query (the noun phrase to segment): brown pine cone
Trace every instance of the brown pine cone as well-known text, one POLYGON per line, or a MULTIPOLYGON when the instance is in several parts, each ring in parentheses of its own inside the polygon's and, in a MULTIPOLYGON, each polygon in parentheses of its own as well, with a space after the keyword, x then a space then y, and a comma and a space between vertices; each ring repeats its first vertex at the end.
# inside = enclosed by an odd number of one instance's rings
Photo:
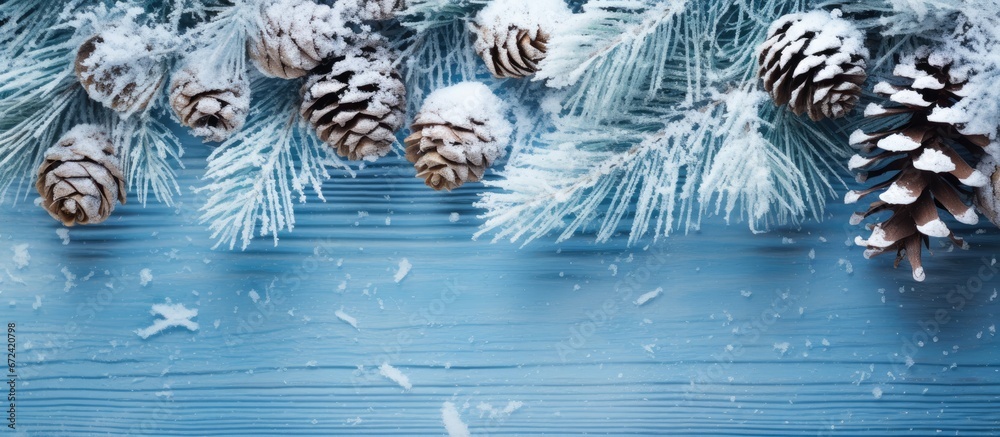
POLYGON ((816 122, 826 117, 837 118, 844 116, 857 105, 861 91, 861 87, 867 76, 865 71, 868 52, 863 43, 863 35, 849 22, 824 11, 785 15, 772 24, 766 40, 761 46, 759 58, 759 75, 762 79, 765 90, 769 92, 777 105, 789 104, 789 108, 797 115, 805 113, 816 122))
POLYGON ((165 71, 164 67, 158 56, 153 54, 154 47, 149 43, 137 42, 133 39, 140 37, 122 29, 109 29, 107 35, 95 35, 84 42, 78 49, 74 64, 74 72, 90 98, 115 111, 128 115, 143 111, 150 103, 162 84, 165 71))
POLYGON ((870 133, 856 131, 851 137, 851 143, 861 148, 861 154, 853 156, 848 166, 853 170, 867 169, 859 175, 859 180, 886 175, 890 177, 866 190, 848 192, 845 203, 852 203, 873 192, 884 190, 866 212, 855 214, 851 220, 855 225, 870 215, 891 210, 889 219, 874 225, 869 239, 856 238, 856 244, 866 246, 865 256, 870 257, 889 251, 897 251, 896 266, 905 255, 910 262, 915 280, 922 281, 925 276, 921 261, 921 245, 929 247, 929 237, 949 237, 958 247, 968 247, 964 240, 955 236, 939 216, 937 208, 942 208, 962 223, 973 224, 979 222, 974 208, 967 204, 969 191, 961 186, 980 187, 988 184, 988 178, 965 161, 956 149, 965 149, 973 156, 981 156, 990 142, 986 136, 964 134, 961 127, 942 115, 961 100, 966 74, 958 70, 947 55, 920 49, 916 56, 906 59, 895 68, 894 75, 900 80, 898 85, 881 82, 873 90, 893 103, 888 108, 873 103, 865 111, 866 117, 873 119, 891 117, 899 123, 878 122, 880 128, 870 133))
POLYGON ((68 132, 53 146, 45 152, 44 161, 39 169, 36 187, 42 198, 42 205, 52 217, 69 226, 76 224, 93 224, 102 222, 109 217, 114 208, 116 200, 123 204, 126 200, 124 180, 119 161, 115 156, 115 148, 101 128, 95 125, 82 124, 75 127, 68 132))
POLYGON ((301 106, 301 114, 316 130, 318 137, 336 150, 339 155, 352 160, 373 160, 385 155, 390 151, 395 140, 395 132, 403 126, 406 101, 406 91, 401 77, 393 66, 392 53, 382 45, 367 45, 346 55, 337 57, 323 70, 328 70, 310 77, 302 87, 303 100, 301 106))
POLYGON ((552 27, 570 13, 563 0, 494 0, 477 15, 474 23, 470 27, 476 34, 475 50, 484 61, 487 68, 496 78, 520 78, 531 75, 538 71, 540 62, 545 58, 552 27))
POLYGON ((406 147, 406 158, 413 163, 417 172, 416 176, 425 179, 426 184, 436 190, 451 190, 467 182, 481 181, 486 169, 497 159, 502 157, 512 128, 504 117, 504 105, 484 84, 473 82, 465 82, 436 91, 427 97, 411 128, 412 134, 404 140, 406 147))
POLYGON ((214 76, 211 72, 189 65, 175 73, 170 84, 170 104, 181 123, 191 128, 194 135, 204 137, 204 141, 223 141, 231 134, 241 129, 249 112, 250 98, 250 88, 248 80, 243 75, 229 79, 214 76))
POLYGON ((344 49, 343 41, 340 35, 345 31, 340 25, 342 19, 331 7, 308 0, 275 0, 266 4, 261 11, 260 31, 248 43, 249 56, 261 72, 268 76, 289 79, 302 77, 328 59, 333 53, 344 49))
POLYGON ((985 216, 995 225, 1000 227, 1000 166, 994 157, 988 155, 982 159, 977 168, 980 172, 989 177, 989 183, 975 189, 975 193, 974 202, 979 212, 985 216))

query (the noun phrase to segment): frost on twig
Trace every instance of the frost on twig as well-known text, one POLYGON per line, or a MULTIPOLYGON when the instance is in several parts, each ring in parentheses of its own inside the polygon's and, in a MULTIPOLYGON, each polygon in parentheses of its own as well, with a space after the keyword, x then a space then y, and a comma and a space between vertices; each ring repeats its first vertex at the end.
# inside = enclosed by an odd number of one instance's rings
POLYGON ((231 249, 239 243, 242 249, 246 248, 255 235, 272 235, 276 245, 279 231, 294 228, 294 202, 305 202, 308 187, 322 200, 322 182, 330 177, 327 166, 345 169, 353 176, 349 168, 333 154, 332 150, 313 135, 309 126, 299 115, 298 101, 286 97, 297 91, 299 83, 277 79, 258 79, 252 86, 253 92, 260 97, 253 106, 245 129, 231 137, 210 155, 205 178, 209 183, 197 191, 209 193, 208 201, 202 208, 201 222, 208 224, 216 243, 214 247, 227 246, 231 249))

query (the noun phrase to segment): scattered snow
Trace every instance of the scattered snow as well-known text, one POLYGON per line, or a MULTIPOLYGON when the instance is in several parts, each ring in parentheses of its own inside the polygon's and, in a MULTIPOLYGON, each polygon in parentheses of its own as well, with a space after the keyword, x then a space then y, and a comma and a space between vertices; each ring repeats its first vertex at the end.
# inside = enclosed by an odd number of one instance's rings
POLYGON ((150 314, 159 315, 164 319, 158 319, 149 327, 134 331, 141 339, 146 339, 151 336, 159 333, 171 327, 183 327, 195 332, 198 328, 198 323, 190 320, 198 315, 198 309, 188 309, 182 304, 153 304, 150 314))
POLYGON ((875 399, 879 399, 882 397, 883 393, 882 389, 879 387, 874 387, 871 392, 875 399))
POLYGON ((662 287, 658 287, 658 288, 652 291, 643 294, 634 301, 634 305, 641 306, 660 295, 663 291, 662 287))
POLYGON ((259 302, 260 297, 258 292, 255 291, 257 290, 251 289, 248 293, 248 297, 255 303, 259 302))
POLYGON ((64 266, 61 270, 66 280, 64 284, 64 292, 68 292, 69 290, 73 288, 77 285, 75 279, 78 277, 73 273, 68 269, 69 268, 64 266))
POLYGON ((21 244, 17 244, 12 247, 13 255, 13 260, 14 264, 17 269, 22 269, 28 266, 30 262, 31 257, 28 251, 29 245, 30 244, 25 243, 21 244))
POLYGON ((454 223, 458 221, 459 221, 460 217, 459 213, 455 212, 451 212, 449 216, 449 222, 454 223))
POLYGON ((140 272, 140 286, 146 286, 153 280, 153 276, 149 268, 143 268, 140 272))
POLYGON ((343 308, 342 308, 335 311, 335 316, 350 325, 356 329, 359 329, 357 323, 357 319, 349 315, 343 311, 343 308))
POLYGON ((398 269, 394 276, 394 281, 399 284, 407 275, 411 271, 412 265, 407 258, 403 258, 400 262, 399 260, 398 269))
POLYGON ((773 345, 773 349, 778 351, 783 355, 787 352, 790 346, 790 342, 781 342, 779 343, 774 343, 773 345))
POLYGON ((405 389, 410 390, 413 386, 406 375, 405 375, 399 370, 386 362, 385 362, 379 366, 379 373, 383 376, 395 382, 405 389))
POLYGON ((490 420, 504 420, 523 406, 523 402, 519 401, 509 401, 505 407, 501 409, 493 407, 490 403, 481 402, 475 407, 481 412, 480 415, 481 418, 487 415, 490 420))
POLYGON ((35 299, 35 300, 32 304, 32 309, 35 310, 39 309, 42 305, 42 296, 36 294, 35 299))
POLYGON ((441 410, 442 418, 445 428, 448 433, 449 437, 470 437, 471 435, 467 426, 461 419, 460 415, 455 406, 452 402, 444 402, 441 410))
POLYGON ((62 244, 64 245, 68 245, 69 244, 71 240, 70 241, 69 229, 67 228, 61 228, 56 230, 56 233, 58 237, 62 240, 62 244))

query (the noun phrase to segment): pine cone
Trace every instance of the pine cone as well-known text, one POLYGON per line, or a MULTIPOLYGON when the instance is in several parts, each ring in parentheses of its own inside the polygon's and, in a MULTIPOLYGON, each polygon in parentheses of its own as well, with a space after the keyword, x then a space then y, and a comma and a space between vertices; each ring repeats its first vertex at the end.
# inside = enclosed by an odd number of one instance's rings
POLYGON ((401 128, 404 122, 404 110, 406 103, 406 91, 400 75, 393 67, 391 51, 380 45, 367 45, 344 56, 338 56, 326 67, 329 71, 311 76, 302 87, 303 99, 300 113, 316 130, 318 137, 336 150, 339 155, 352 160, 374 160, 389 153, 395 138, 395 132, 401 128))
POLYGON ((170 105, 182 124, 191 128, 194 135, 204 137, 204 141, 222 141, 242 127, 249 111, 250 97, 250 88, 248 80, 243 75, 233 78, 218 77, 209 71, 189 65, 174 74, 170 87, 170 105))
POLYGON ((975 224, 978 218, 973 208, 966 203, 969 192, 960 186, 981 187, 989 183, 988 178, 968 164, 955 149, 964 149, 979 157, 990 143, 986 136, 962 134, 962 125, 957 125, 945 114, 962 99, 966 74, 958 69, 947 55, 920 49, 915 57, 908 58, 895 68, 894 75, 900 79, 900 86, 884 82, 875 85, 874 91, 895 103, 888 108, 872 103, 865 111, 866 118, 875 119, 891 117, 900 121, 887 127, 885 121, 878 123, 879 130, 869 133, 858 131, 851 135, 851 143, 861 148, 861 154, 853 156, 849 164, 850 169, 869 169, 859 175, 859 181, 888 174, 892 176, 866 190, 849 192, 844 201, 851 204, 867 194, 885 189, 865 213, 856 213, 850 221, 854 224, 875 213, 891 211, 889 219, 873 226, 871 235, 867 240, 857 237, 856 244, 866 246, 865 256, 869 257, 895 250, 897 267, 905 254, 911 265, 914 279, 921 282, 925 276, 921 261, 921 244, 929 247, 929 237, 948 237, 959 247, 966 248, 967 244, 952 233, 938 215, 937 207, 941 207, 962 223, 975 224))
POLYGON ((84 42, 78 49, 74 64, 74 72, 90 98, 115 111, 128 115, 143 111, 152 100, 162 84, 165 69, 158 55, 154 55, 154 46, 150 41, 145 42, 130 29, 109 29, 106 34, 95 35, 84 42))
POLYGON ((333 52, 344 50, 342 19, 331 7, 308 0, 275 0, 263 7, 259 33, 248 42, 249 56, 261 72, 268 76, 289 79, 302 77, 325 61, 333 52))
POLYGON ((763 80, 764 87, 772 96, 777 105, 789 104, 790 109, 797 115, 805 113, 816 122, 826 117, 838 118, 847 114, 858 102, 862 86, 867 76, 865 71, 868 52, 863 43, 863 35, 849 22, 824 11, 784 15, 770 27, 767 39, 760 48, 759 75, 763 80))
POLYGON ((425 179, 425 183, 436 190, 451 190, 467 182, 475 182, 481 180, 486 169, 497 159, 502 157, 512 128, 504 117, 504 104, 483 83, 465 82, 436 91, 427 97, 411 128, 412 134, 405 139, 406 158, 415 164, 417 176, 425 179))
POLYGON ((987 155, 982 160, 976 169, 989 177, 989 183, 975 189, 975 193, 974 202, 979 212, 986 216, 994 225, 1000 227, 1000 165, 998 165, 997 160, 991 156, 987 155))
POLYGON ((114 209, 116 199, 124 205, 126 201, 124 179, 118 159, 114 155, 115 149, 108 137, 98 126, 83 124, 73 128, 44 153, 44 161, 39 170, 36 187, 42 198, 42 205, 53 217, 67 226, 78 224, 94 224, 105 221, 114 209))
POLYGON ((531 75, 538 71, 540 62, 545 58, 550 34, 557 23, 571 13, 562 0, 494 0, 477 15, 475 21, 471 26, 476 35, 475 50, 484 61, 489 71, 497 78, 520 78, 531 75))

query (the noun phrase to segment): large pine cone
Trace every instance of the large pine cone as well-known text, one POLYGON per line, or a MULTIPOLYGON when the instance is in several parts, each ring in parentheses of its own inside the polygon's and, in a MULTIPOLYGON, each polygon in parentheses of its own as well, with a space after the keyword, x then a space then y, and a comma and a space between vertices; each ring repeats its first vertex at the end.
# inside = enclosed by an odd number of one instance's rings
POLYGON ((534 74, 539 68, 538 64, 546 57, 551 28, 570 12, 562 0, 495 0, 480 12, 471 27, 476 36, 475 49, 491 73, 497 78, 520 78, 534 74))
POLYGON ((427 97, 411 128, 412 134, 404 140, 406 147, 406 158, 413 163, 417 172, 416 176, 425 179, 425 184, 437 190, 451 190, 467 182, 481 181, 486 169, 497 159, 502 157, 512 128, 504 117, 504 104, 482 83, 466 82, 436 91, 427 97))
POLYGON ((345 49, 341 35, 345 31, 341 26, 342 19, 331 7, 308 0, 274 0, 262 8, 260 32, 248 41, 249 55, 260 71, 268 76, 288 79, 302 77, 328 59, 332 53, 345 49))
POLYGON ((134 35, 123 29, 110 29, 108 35, 96 35, 86 40, 78 49, 74 64, 74 72, 90 98, 109 108, 127 116, 144 110, 160 88, 165 72, 164 67, 158 56, 153 54, 154 48, 150 42, 143 42, 138 35, 134 35))
POLYGON ((42 205, 52 217, 69 226, 76 224, 93 224, 102 222, 109 217, 114 208, 116 200, 124 204, 126 200, 124 180, 119 161, 114 155, 115 150, 107 135, 96 125, 77 125, 45 152, 44 161, 39 169, 36 187, 42 198, 42 205))
POLYGON ((222 141, 242 127, 249 111, 250 99, 250 88, 248 80, 243 75, 233 78, 215 77, 212 72, 189 65, 174 74, 170 87, 170 105, 183 125, 191 127, 194 135, 201 137, 206 141, 222 141))
POLYGON ((868 52, 863 43, 863 35, 850 22, 822 11, 784 15, 770 27, 767 40, 762 44, 759 60, 759 75, 763 80, 765 90, 769 92, 777 105, 789 104, 790 109, 797 115, 805 113, 816 122, 826 117, 837 118, 844 116, 857 105, 861 91, 861 87, 867 76, 865 71, 868 52))
POLYGON ((994 225, 1000 227, 1000 165, 994 157, 988 155, 982 159, 977 168, 980 172, 989 177, 989 183, 975 189, 974 203, 980 213, 987 217, 994 225))
POLYGON ((385 155, 390 151, 395 140, 395 132, 403 126, 406 101, 406 91, 400 75, 393 67, 391 51, 380 45, 367 45, 344 56, 338 56, 324 69, 330 70, 311 76, 302 87, 303 97, 300 114, 316 129, 318 137, 336 150, 339 155, 352 160, 373 160, 385 155))
POLYGON ((878 122, 879 129, 870 133, 858 131, 851 135, 851 143, 861 148, 861 153, 850 160, 849 168, 868 170, 859 174, 859 180, 891 174, 888 179, 866 190, 848 192, 845 203, 852 203, 872 192, 884 190, 866 212, 852 216, 853 225, 876 212, 891 211, 889 219, 874 225, 869 239, 856 238, 856 244, 866 246, 865 256, 870 257, 889 251, 897 251, 896 266, 906 256, 910 262, 915 280, 922 281, 925 276, 921 261, 921 245, 929 245, 929 237, 949 237, 957 246, 965 248, 967 244, 953 234, 939 216, 936 208, 941 207, 962 223, 975 224, 978 220, 975 209, 967 204, 968 191, 960 186, 981 187, 989 183, 986 175, 971 167, 955 149, 965 149, 973 156, 981 156, 990 142, 986 136, 962 134, 962 126, 954 124, 944 113, 961 100, 966 74, 957 73, 951 59, 945 55, 921 49, 916 56, 906 59, 895 68, 894 74, 901 84, 879 83, 874 90, 877 94, 887 97, 893 104, 887 108, 873 103, 865 111, 866 118, 875 119, 890 117, 899 119, 899 123, 878 122))

